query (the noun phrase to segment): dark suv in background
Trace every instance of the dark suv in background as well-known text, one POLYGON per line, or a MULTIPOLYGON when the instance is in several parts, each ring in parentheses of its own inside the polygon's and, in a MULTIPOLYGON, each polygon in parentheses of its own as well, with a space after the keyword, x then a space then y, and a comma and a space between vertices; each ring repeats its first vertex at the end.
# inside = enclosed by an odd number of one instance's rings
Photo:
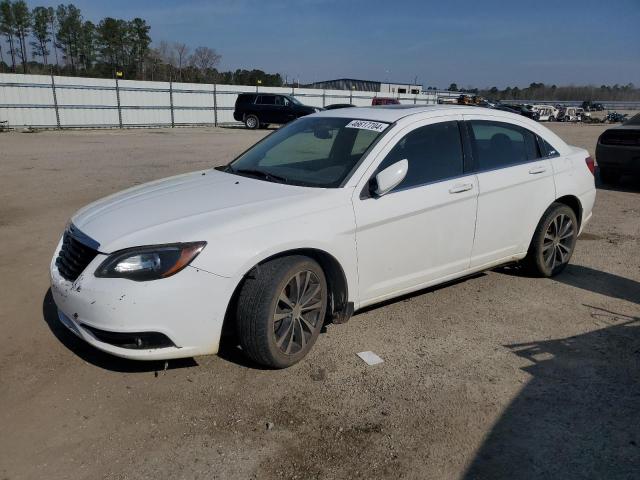
POLYGON ((252 129, 261 128, 265 128, 272 124, 284 124, 303 116, 313 113, 321 111, 321 108, 304 105, 293 97, 288 95, 261 93, 245 93, 239 94, 235 104, 234 119, 243 122, 247 128, 252 129))

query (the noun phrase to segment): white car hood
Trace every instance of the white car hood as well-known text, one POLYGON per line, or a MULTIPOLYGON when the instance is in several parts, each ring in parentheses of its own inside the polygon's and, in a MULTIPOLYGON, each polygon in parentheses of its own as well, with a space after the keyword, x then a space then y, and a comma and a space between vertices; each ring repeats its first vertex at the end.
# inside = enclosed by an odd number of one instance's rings
POLYGON ((264 181, 230 174, 214 170, 206 170, 181 175, 145 184, 120 192, 97 201, 83 208, 73 216, 72 221, 77 228, 100 244, 99 251, 106 253, 134 246, 178 242, 208 240, 213 234, 222 234, 225 228, 245 228, 249 224, 261 223, 261 216, 267 207, 270 214, 294 205, 300 206, 305 198, 316 197, 327 190, 294 186, 264 181))

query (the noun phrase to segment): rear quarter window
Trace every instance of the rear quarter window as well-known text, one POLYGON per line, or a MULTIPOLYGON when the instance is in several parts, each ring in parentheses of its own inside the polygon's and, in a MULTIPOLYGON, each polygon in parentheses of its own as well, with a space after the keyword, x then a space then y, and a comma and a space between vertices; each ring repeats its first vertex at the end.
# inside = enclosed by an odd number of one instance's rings
POLYGON ((241 105, 244 104, 249 104, 253 103, 255 96, 251 95, 243 94, 238 96, 237 101, 236 103, 241 105))
POLYGON ((560 155, 555 148, 545 140, 543 138, 538 136, 537 138, 541 156, 544 157, 554 157, 560 155))

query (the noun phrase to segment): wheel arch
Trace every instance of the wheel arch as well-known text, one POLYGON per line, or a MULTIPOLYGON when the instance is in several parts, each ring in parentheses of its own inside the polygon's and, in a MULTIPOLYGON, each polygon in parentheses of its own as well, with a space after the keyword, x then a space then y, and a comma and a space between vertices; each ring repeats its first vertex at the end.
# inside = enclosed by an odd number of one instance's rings
POLYGON ((324 250, 317 248, 295 248, 276 253, 262 259, 243 273, 234 290, 226 309, 222 330, 224 336, 233 335, 234 318, 233 313, 236 307, 238 296, 245 278, 262 265, 277 258, 298 255, 306 256, 318 262, 326 276, 329 296, 329 303, 325 320, 332 320, 336 323, 343 323, 353 314, 353 305, 349 300, 349 287, 346 274, 340 262, 331 254, 324 250))
POLYGON ((578 231, 580 231, 582 220, 582 213, 583 209, 580 201, 577 196, 571 195, 565 195, 555 199, 551 204, 549 204, 541 215, 538 221, 534 227, 531 233, 529 243, 526 250, 530 252, 536 229, 541 221, 545 214, 554 203, 562 204, 568 206, 575 213, 578 224, 578 231))
POLYGON ((554 203, 560 203, 566 205, 571 208, 574 212, 576 216, 578 223, 578 230, 580 229, 582 221, 583 209, 582 205, 578 197, 571 195, 566 195, 556 199, 554 203))

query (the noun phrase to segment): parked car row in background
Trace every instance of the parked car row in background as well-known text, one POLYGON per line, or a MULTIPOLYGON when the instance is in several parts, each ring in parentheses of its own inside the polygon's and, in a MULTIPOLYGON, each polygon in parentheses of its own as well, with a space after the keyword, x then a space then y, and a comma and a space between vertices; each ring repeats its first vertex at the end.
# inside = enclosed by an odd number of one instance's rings
MULTIPOLYGON (((243 122, 248 129, 265 128, 272 124, 285 124, 303 116, 325 110, 354 107, 352 103, 340 103, 328 105, 323 108, 305 105, 291 95, 262 93, 243 93, 238 95, 235 106, 234 119, 243 122)), ((549 122, 557 121, 564 122, 596 122, 615 123, 624 121, 626 116, 611 111, 602 119, 592 118, 590 111, 602 111, 605 107, 600 103, 594 103, 590 101, 583 102, 581 107, 543 104, 507 104, 489 100, 477 95, 462 94, 456 99, 439 99, 439 103, 455 103, 461 105, 477 106, 515 113, 536 121, 549 122)), ((400 103, 399 98, 389 97, 374 97, 371 102, 371 106, 395 105, 400 103)))

